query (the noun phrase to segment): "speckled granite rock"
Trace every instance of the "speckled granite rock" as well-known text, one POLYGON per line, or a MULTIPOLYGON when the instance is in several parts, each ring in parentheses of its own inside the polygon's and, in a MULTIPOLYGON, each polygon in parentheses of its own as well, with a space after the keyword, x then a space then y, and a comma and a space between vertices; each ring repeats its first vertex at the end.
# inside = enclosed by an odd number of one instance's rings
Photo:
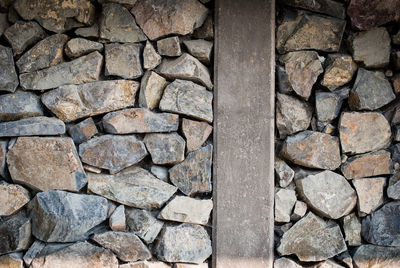
POLYGON ((146 147, 150 154, 154 164, 176 164, 182 162, 185 158, 185 141, 180 135, 175 132, 170 133, 152 133, 146 135, 143 141, 145 143, 146 147))
POLYGON ((56 118, 50 117, 38 116, 40 117, 33 117, 22 119, 16 121, 6 122, 0 123, 0 137, 7 137, 30 136, 36 136, 34 135, 43 136, 59 135, 65 133, 65 124, 60 120, 56 118))

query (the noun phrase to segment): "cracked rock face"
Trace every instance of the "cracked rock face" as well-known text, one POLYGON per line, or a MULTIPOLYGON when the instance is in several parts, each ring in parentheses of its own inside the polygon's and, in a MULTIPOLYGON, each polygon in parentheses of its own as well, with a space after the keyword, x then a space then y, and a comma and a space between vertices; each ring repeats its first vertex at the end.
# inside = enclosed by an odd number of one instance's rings
POLYGON ((25 250, 29 248, 32 239, 31 235, 31 231, 32 227, 30 218, 27 214, 25 210, 23 210, 10 216, 2 218, 2 220, 0 223, 0 239, 3 243, 0 243, 0 254, 5 254, 25 250))

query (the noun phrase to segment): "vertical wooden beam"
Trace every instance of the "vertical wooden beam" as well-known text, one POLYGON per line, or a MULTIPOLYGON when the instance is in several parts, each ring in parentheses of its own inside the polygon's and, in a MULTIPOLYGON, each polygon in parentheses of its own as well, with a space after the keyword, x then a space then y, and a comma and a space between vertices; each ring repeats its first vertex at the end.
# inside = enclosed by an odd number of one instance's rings
POLYGON ((274 216, 273 211, 274 189, 274 53, 275 4, 273 0, 217 0, 215 11, 215 90, 214 109, 215 113, 214 130, 214 181, 213 244, 214 248, 213 259, 213 267, 222 268, 244 268, 273 267, 273 238, 274 216))

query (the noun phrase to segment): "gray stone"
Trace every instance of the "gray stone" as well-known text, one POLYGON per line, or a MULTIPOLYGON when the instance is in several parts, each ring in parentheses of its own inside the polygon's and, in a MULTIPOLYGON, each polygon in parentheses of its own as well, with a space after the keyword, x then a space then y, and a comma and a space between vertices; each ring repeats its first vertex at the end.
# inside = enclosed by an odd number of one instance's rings
POLYGON ((120 260, 127 262, 131 261, 144 260, 150 259, 152 256, 149 250, 137 236, 133 233, 109 231, 104 233, 96 234, 92 237, 92 241, 93 240, 105 248, 109 249, 115 253, 120 260))
POLYGON ((161 62, 162 58, 156 51, 151 43, 152 42, 147 41, 143 51, 143 67, 150 70, 156 68, 161 62))
POLYGON ((19 83, 17 73, 15 69, 13 56, 12 51, 12 49, 4 46, 0 45, 0 91, 14 92, 17 87, 19 83))
POLYGON ((11 254, 0 256, 0 267, 5 268, 24 268, 22 257, 22 253, 11 253, 11 254))
POLYGON ((297 200, 295 191, 293 190, 285 189, 281 189, 277 188, 275 192, 275 203, 274 201, 275 208, 274 212, 275 218, 275 222, 283 223, 288 222, 290 222, 290 217, 292 213, 292 210, 297 200))
POLYGON ((87 38, 99 38, 99 28, 98 24, 93 24, 92 26, 88 27, 79 28, 75 30, 75 34, 82 37, 87 38))
POLYGON ((68 85, 57 88, 42 95, 42 101, 57 117, 65 122, 70 122, 82 118, 109 112, 131 106, 135 105, 135 96, 139 86, 137 82, 126 80, 113 80, 109 81, 101 81, 79 85, 68 85))
POLYGON ((387 196, 392 199, 399 200, 400 200, 400 182, 399 184, 400 178, 400 173, 396 172, 393 176, 391 176, 389 180, 389 184, 387 190, 387 196))
POLYGON ((37 136, 59 135, 65 133, 65 124, 60 120, 56 118, 50 117, 38 116, 40 117, 33 117, 29 118, 21 119, 17 121, 7 122, 0 123, 0 137, 7 137, 28 136, 32 136, 39 135, 37 136))
POLYGON ((357 206, 360 217, 370 213, 383 204, 384 200, 384 191, 386 184, 386 178, 382 177, 377 177, 375 178, 365 178, 355 179, 352 181, 355 188, 357 192, 358 198, 357 206))
POLYGON ((317 117, 320 122, 326 123, 330 122, 338 117, 342 106, 343 100, 349 96, 349 88, 344 88, 334 92, 316 92, 315 96, 316 110, 317 117))
POLYGON ((4 32, 9 26, 9 24, 7 20, 7 14, 5 13, 0 13, 0 37, 2 36, 4 32))
POLYGON ((114 210, 109 219, 109 225, 112 231, 125 231, 126 229, 126 222, 125 209, 124 205, 120 205, 114 210))
POLYGON ((278 87, 279 92, 283 94, 287 94, 293 92, 293 89, 289 80, 289 77, 284 67, 279 65, 277 65, 276 68, 278 87))
POLYGON ((331 171, 325 171, 314 175, 310 175, 302 179, 295 180, 298 192, 304 201, 315 211, 322 216, 332 219, 338 219, 350 213, 356 205, 357 201, 357 197, 356 193, 347 180, 342 176, 331 171))
POLYGON ((53 190, 38 193, 29 205, 30 210, 30 214, 32 218, 32 234, 37 238, 46 242, 72 242, 85 239, 89 236, 92 229, 107 219, 108 204, 105 198, 98 196, 71 193, 63 191, 53 190))
POLYGON ((352 256, 348 253, 350 252, 346 251, 336 256, 336 259, 341 262, 341 263, 345 265, 345 267, 349 268, 353 268, 353 261, 352 256))
POLYGON ((326 87, 331 91, 350 82, 357 69, 357 64, 355 63, 350 55, 340 54, 330 54, 327 59, 325 72, 321 84, 326 87))
POLYGON ((153 261, 140 261, 136 262, 133 262, 119 265, 119 268, 168 268, 172 267, 163 262, 153 261))
POLYGON ((163 226, 163 221, 157 220, 152 213, 146 210, 137 209, 133 208, 126 208, 126 216, 127 226, 129 227, 129 231, 134 233, 138 236, 144 241, 148 244, 152 243, 156 238, 161 230, 163 226))
POLYGON ((83 56, 72 61, 63 63, 49 67, 49 68, 28 73, 24 73, 20 75, 20 84, 24 89, 35 90, 42 90, 54 88, 65 85, 72 84, 82 84, 98 80, 102 66, 103 56, 96 51, 89 54, 90 55, 83 56))
POLYGON ((7 156, 8 169, 14 182, 23 184, 35 190, 45 191, 55 189, 67 190, 77 192, 86 184, 87 180, 81 163, 78 156, 72 139, 65 137, 19 137, 13 147, 8 151, 7 156))
POLYGON ((301 268, 303 267, 297 264, 297 263, 290 259, 283 257, 279 258, 274 260, 274 268, 301 268))
POLYGON ((6 173, 7 168, 6 159, 7 150, 8 142, 7 140, 0 140, 0 179, 1 177, 6 178, 7 176, 7 171, 6 173))
POLYGON ((43 109, 40 100, 38 96, 32 93, 23 91, 17 91, 14 93, 0 95, 0 122, 18 120, 24 118, 30 117, 39 116, 43 115, 43 109))
POLYGON ((197 193, 210 193, 212 190, 211 178, 211 174, 212 156, 213 146, 210 144, 195 151, 188 154, 186 158, 183 162, 176 165, 169 170, 169 174, 170 180, 174 185, 178 187, 180 191, 189 196, 193 195, 197 193))
POLYGON ((46 37, 45 31, 41 28, 39 24, 33 21, 26 22, 22 21, 18 21, 7 29, 4 33, 5 38, 9 42, 13 49, 14 55, 18 55, 22 53, 27 47, 34 44, 40 40, 46 37))
POLYGON ((146 147, 150 154, 154 164, 167 165, 175 164, 179 163, 183 161, 185 157, 185 140, 179 135, 175 132, 170 133, 154 133, 146 135, 143 141, 145 143, 146 147))
POLYGON ((115 43, 111 44, 105 44, 105 76, 118 76, 127 79, 134 79, 139 77, 143 75, 143 71, 141 66, 140 57, 142 45, 138 44, 122 44, 115 43))
POLYGON ((147 36, 152 40, 158 39, 165 36, 173 34, 185 35, 193 32, 193 30, 201 26, 206 18, 208 11, 202 4, 195 0, 171 0, 167 2, 160 0, 137 0, 131 11, 135 17, 137 22, 147 36))
POLYGON ((348 215, 343 218, 343 227, 345 236, 345 240, 348 244, 350 246, 357 246, 361 245, 361 224, 355 213, 351 213, 353 214, 348 215))
POLYGON ((105 131, 108 133, 117 134, 141 133, 162 132, 166 132, 177 131, 179 126, 179 116, 174 114, 168 113, 154 113, 147 109, 141 108, 131 108, 109 113, 103 117, 102 123, 105 131))
POLYGON ((83 38, 73 38, 67 42, 64 49, 67 56, 72 59, 77 58, 95 51, 97 51, 101 52, 103 49, 103 44, 85 39, 83 38))
POLYGON ((205 86, 209 89, 213 89, 213 85, 210 76, 209 70, 197 59, 187 53, 183 53, 179 58, 175 59, 163 59, 161 65, 157 67, 157 72, 169 79, 182 79, 189 80, 194 82, 199 83, 205 86))
POLYGON ((302 0, 282 0, 281 3, 290 6, 303 9, 309 10, 318 13, 324 14, 338 18, 344 19, 346 15, 345 8, 344 4, 335 1, 329 0, 318 0, 314 1, 302 0))
POLYGON ((99 26, 100 30, 100 38, 104 39, 111 42, 139 42, 144 41, 147 39, 142 30, 138 26, 135 21, 135 19, 132 15, 126 8, 121 5, 114 3, 107 3, 102 5, 102 12, 100 18, 99 26))
POLYGON ((338 264, 338 263, 331 259, 324 261, 313 266, 311 267, 314 268, 346 268, 343 266, 338 264))
POLYGON ((202 25, 194 31, 193 36, 195 38, 209 40, 213 40, 214 38, 214 34, 213 15, 211 14, 209 14, 202 25))
POLYGON ((23 255, 23 260, 26 266, 29 268, 34 258, 45 248, 46 245, 47 244, 39 240, 35 240, 26 252, 24 256, 23 255))
POLYGON ((327 222, 310 212, 300 220, 290 229, 284 233, 279 246, 277 250, 280 255, 287 255, 294 254, 302 261, 320 261, 328 259, 338 254, 347 250, 347 248, 339 226, 333 222, 327 222))
POLYGON ((393 139, 395 142, 399 142, 400 140, 400 125, 397 125, 395 126, 394 127, 393 139))
POLYGON ((308 207, 306 203, 301 201, 297 200, 293 209, 293 214, 292 212, 291 219, 292 221, 296 221, 300 219, 306 214, 307 210, 308 207))
POLYGON ((161 99, 164 89, 167 84, 166 79, 156 73, 152 71, 147 71, 144 75, 141 80, 139 99, 139 106, 145 108, 152 109, 157 108, 161 99))
POLYGON ((0 216, 10 216, 18 211, 30 201, 30 195, 28 190, 21 186, 16 184, 9 184, 0 180, 0 216))
MULTIPOLYGON (((173 267, 176 268, 209 268, 208 263, 194 264, 177 263, 175 263, 173 267)), ((201 1, 203 2, 206 0, 201 1)))
POLYGON ((206 121, 210 123, 213 121, 213 115, 212 104, 213 94, 205 88, 190 81, 180 80, 176 80, 171 83, 165 88, 163 97, 161 99, 159 107, 161 111, 171 112, 186 115, 198 119, 206 121))
POLYGON ((133 167, 133 168, 125 170, 114 175, 98 174, 88 173, 88 191, 106 197, 106 198, 125 205, 138 208, 148 209, 159 208, 172 197, 172 195, 176 192, 177 188, 156 178, 152 175, 148 171, 138 167, 133 167))
POLYGON ((188 153, 189 152, 194 151, 200 148, 208 138, 212 131, 213 127, 207 123, 206 122, 202 122, 191 120, 184 118, 182 120, 182 127, 181 125, 182 132, 186 139, 186 144, 188 153))
POLYGON ((152 165, 150 170, 153 175, 155 176, 159 179, 163 181, 168 182, 168 169, 166 167, 160 166, 152 165))
POLYGON ((350 93, 349 100, 349 105, 352 110, 374 110, 379 108, 393 101, 396 97, 393 91, 392 87, 390 83, 386 78, 383 72, 378 72, 368 71, 362 68, 361 67, 358 71, 356 80, 352 89, 350 93))
POLYGON ((353 260, 355 267, 360 268, 376 267, 377 268, 395 268, 400 266, 400 249, 395 247, 388 247, 378 246, 366 244, 367 245, 362 245, 356 249, 353 256, 353 260))
MULTIPOLYGON (((400 30, 396 33, 398 34, 392 35, 392 40, 393 44, 398 45, 400 45, 400 30)), ((1 33, 1 29, 0 31, 1 33)))
POLYGON ((110 170, 110 172, 115 173, 120 171, 125 168, 138 163, 148 155, 147 151, 143 142, 138 140, 136 136, 132 135, 126 136, 105 135, 97 137, 91 139, 86 142, 79 145, 79 152, 82 162, 97 167, 110 170))
POLYGON ((211 241, 207 232, 204 227, 197 225, 190 225, 185 223, 178 226, 168 226, 163 229, 155 247, 155 251, 159 259, 168 262, 172 262, 203 263, 212 253, 211 241))
POLYGON ((96 126, 92 118, 90 117, 74 125, 68 127, 68 133, 76 144, 79 144, 87 141, 91 138, 98 133, 97 127, 96 126))
POLYGON ((157 45, 158 53, 161 55, 165 56, 176 57, 182 55, 182 53, 180 45, 179 37, 175 36, 174 37, 170 37, 163 39, 157 41, 157 45))
POLYGON ((25 250, 29 248, 31 241, 31 222, 29 218, 24 210, 23 210, 13 215, 6 217, 2 217, 0 224, 0 241, 3 241, 0 244, 0 255, 5 254, 25 250))
POLYGON ((190 54, 195 57, 202 62, 206 64, 210 64, 212 52, 213 44, 212 42, 201 39, 197 39, 199 40, 184 40, 183 42, 187 49, 190 54))

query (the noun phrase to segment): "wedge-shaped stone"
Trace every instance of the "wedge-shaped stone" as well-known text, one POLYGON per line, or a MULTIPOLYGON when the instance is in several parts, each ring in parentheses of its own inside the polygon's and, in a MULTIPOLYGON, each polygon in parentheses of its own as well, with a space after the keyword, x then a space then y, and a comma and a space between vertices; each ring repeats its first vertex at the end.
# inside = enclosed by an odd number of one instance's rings
POLYGON ((389 180, 389 184, 387 190, 387 196, 392 199, 396 200, 400 200, 400 173, 398 172, 397 172, 392 176, 391 176, 389 180))
POLYGON ((210 144, 195 151, 188 154, 188 155, 184 161, 176 165, 169 170, 170 181, 176 186, 178 187, 180 191, 189 196, 198 193, 208 193, 212 191, 211 177, 211 173, 212 157, 213 146, 210 144))
POLYGON ((352 181, 355 188, 357 192, 358 198, 357 206, 359 215, 362 216, 369 214, 383 204, 384 200, 384 189, 386 185, 386 177, 377 177, 375 178, 365 178, 355 179, 352 181))
POLYGON ((0 45, 0 91, 14 92, 17 87, 19 83, 18 77, 17 73, 15 69, 13 55, 11 48, 10 48, 0 45))
POLYGON ((213 85, 210 76, 209 70, 197 59, 187 53, 183 53, 179 58, 175 59, 164 59, 161 64, 157 69, 157 72, 166 77, 170 79, 182 79, 189 80, 194 82, 199 83, 205 86, 209 89, 212 89, 213 85))
POLYGON ((190 152, 199 149, 208 138, 212 131, 213 127, 207 123, 205 122, 201 122, 187 119, 183 118, 182 121, 182 130, 184 137, 185 135, 186 141, 187 151, 190 152))
POLYGON ((43 115, 43 109, 40 100, 38 96, 32 93, 23 91, 16 91, 18 92, 8 94, 0 95, 0 122, 8 121, 12 121, 24 118, 38 116, 43 115))
POLYGON ((184 44, 188 50, 190 54, 198 59, 202 62, 206 64, 209 64, 211 59, 213 44, 212 42, 201 39, 197 39, 199 40, 187 40, 183 41, 184 44))
POLYGON ((10 254, 1 256, 0 259, 0 267, 5 268, 24 268, 22 257, 22 253, 12 253, 10 254))
POLYGON ((175 132, 171 133, 155 133, 147 134, 143 140, 151 156, 153 163, 162 165, 165 164, 176 164, 184 160, 185 146, 186 144, 184 139, 179 135, 175 132))
POLYGON ((294 206, 297 200, 295 191, 294 190, 286 189, 282 189, 276 188, 275 190, 274 205, 274 218, 275 222, 281 222, 279 223, 286 222, 290 222, 290 216, 294 206))
POLYGON ((168 226, 163 229, 155 247, 155 251, 159 259, 168 262, 202 263, 212 254, 211 242, 210 238, 204 227, 197 225, 184 224, 177 226, 168 226))
POLYGON ((279 186, 283 188, 287 187, 292 181, 294 177, 295 173, 293 169, 284 161, 278 157, 275 157, 274 166, 274 168, 276 176, 279 180, 279 186))
POLYGON ((176 80, 165 88, 164 93, 159 106, 160 110, 170 112, 186 115, 194 118, 206 121, 210 123, 213 121, 213 114, 212 105, 213 93, 201 86, 189 81, 180 80, 176 80))
POLYGON ((109 249, 115 253, 120 260, 127 262, 131 261, 144 260, 150 259, 152 256, 149 250, 143 243, 135 234, 127 232, 119 232, 109 231, 104 233, 96 234, 92 237, 92 241, 93 240, 105 248, 109 249))
POLYGON ((353 214, 348 215, 343 218, 343 227, 345 236, 345 240, 348 244, 350 246, 357 246, 361 245, 361 224, 355 213, 351 213, 353 214))
POLYGON ((315 97, 315 105, 318 121, 325 123, 328 123, 335 119, 339 116, 344 99, 348 98, 349 94, 349 88, 342 88, 344 89, 337 90, 333 92, 316 92, 315 97))
POLYGON ((83 38, 74 38, 72 39, 66 43, 65 49, 64 49, 67 56, 72 59, 83 56, 83 55, 88 54, 92 52, 97 51, 101 52, 103 49, 103 44, 85 39, 83 38))
POLYGON ((283 0, 279 3, 282 3, 286 5, 298 8, 309 10, 318 13, 324 14, 335 17, 339 18, 344 19, 346 15, 346 12, 344 4, 331 0, 316 0, 309 2, 311 1, 305 0, 283 0))
POLYGON ((177 188, 156 178, 150 172, 138 167, 134 167, 113 175, 98 174, 88 173, 88 190, 96 194, 106 197, 106 198, 125 205, 133 207, 146 209, 159 208, 170 199, 172 195, 176 192, 177 188))
POLYGON ((166 79, 156 73, 152 71, 147 71, 142 78, 141 82, 139 98, 139 103, 140 107, 151 109, 157 108, 165 87, 167 84, 166 79))
POLYGON ((141 65, 140 54, 142 47, 140 44, 123 44, 114 43, 110 44, 105 44, 105 76, 117 76, 121 77, 125 79, 134 79, 139 77, 143 75, 143 71, 141 65))
POLYGON ((44 192, 38 193, 29 205, 30 210, 30 214, 32 218, 32 232, 35 237, 46 242, 72 242, 85 239, 90 235, 90 230, 107 219, 108 203, 105 198, 98 196, 71 193, 63 191, 53 190, 44 192))
POLYGON ((138 89, 138 83, 134 81, 124 80, 112 80, 110 81, 102 81, 84 84, 82 85, 72 85, 62 86, 56 89, 42 95, 42 102, 59 118, 65 122, 73 121, 77 119, 100 114, 135 105, 135 96, 138 89))
POLYGON ((27 267, 31 267, 30 266, 34 258, 45 248, 46 245, 47 244, 39 240, 35 240, 29 248, 25 253, 25 254, 23 257, 24 262, 27 267))
POLYGON ((126 208, 126 216, 127 226, 129 227, 129 231, 134 233, 144 241, 148 244, 152 243, 156 238, 164 225, 163 221, 158 220, 153 214, 152 212, 145 210, 133 208, 126 208))
POLYGON ((4 254, 21 251, 28 249, 30 245, 31 241, 31 222, 25 210, 23 210, 13 215, 6 217, 2 217, 2 221, 0 221, 0 255, 4 254))
POLYGON ((4 33, 5 38, 11 45, 13 49, 14 55, 18 55, 22 53, 27 47, 34 44, 40 40, 46 37, 46 33, 40 26, 37 22, 33 21, 23 22, 25 21, 18 21, 7 29, 4 33))
POLYGON ((79 144, 87 141, 91 138, 98 133, 97 127, 96 127, 95 123, 91 117, 82 121, 77 124, 68 127, 68 133, 76 144, 79 144))
POLYGON ((75 34, 78 36, 80 36, 86 38, 99 38, 99 27, 97 23, 96 23, 89 27, 87 27, 79 28, 75 30, 75 34))
POLYGON ((112 231, 125 231, 126 229, 126 222, 125 209, 124 205, 120 205, 114 210, 109 219, 109 225, 112 231))
POLYGON ((146 69, 150 70, 156 68, 161 62, 162 58, 156 51, 151 43, 152 42, 147 41, 143 51, 143 67, 146 69))
POLYGON ((28 136, 33 136, 37 135, 39 136, 56 135, 65 134, 65 126, 64 122, 56 118, 40 116, 41 117, 34 117, 22 119, 15 121, 0 123, 0 137, 5 137, 28 136))
POLYGON ((170 268, 172 267, 163 262, 154 261, 148 262, 150 261, 139 261, 137 262, 133 262, 119 265, 119 268, 170 268))
POLYGON ((356 205, 357 201, 357 196, 355 191, 344 177, 331 171, 325 171, 314 175, 310 175, 302 179, 296 180, 297 190, 304 201, 315 211, 322 216, 333 219, 338 219, 350 213, 356 205))
POLYGON ((295 135, 287 137, 283 145, 280 153, 281 157, 291 161, 296 164, 311 168, 334 170, 340 166, 341 162, 339 143, 338 138, 327 134, 306 130, 295 135))
POLYGON ((364 268, 372 267, 381 268, 393 268, 400 267, 400 248, 396 247, 388 247, 378 246, 366 244, 367 245, 362 245, 356 249, 353 258, 354 265, 357 267, 364 268))
POLYGON ((209 40, 213 40, 214 38, 214 29, 213 14, 209 14, 202 25, 194 31, 193 36, 195 38, 209 40))
POLYGON ((300 220, 291 228, 286 232, 283 235, 277 250, 280 255, 287 255, 294 254, 302 261, 320 261, 328 259, 347 250, 347 248, 339 226, 333 222, 327 222, 310 212, 305 217, 300 220))
POLYGON ((331 91, 350 82, 357 69, 357 64, 355 63, 350 55, 340 54, 330 54, 327 59, 325 72, 321 84, 326 87, 331 91))
POLYGON ((26 204, 30 201, 30 195, 28 190, 23 187, 19 185, 5 183, 7 182, 0 181, 0 216, 9 216, 13 214, 22 208, 26 204))
POLYGON ((23 184, 35 190, 45 191, 49 190, 58 189, 78 192, 87 182, 86 176, 76 151, 75 146, 71 138, 63 137, 19 137, 12 148, 7 152, 7 160, 9 171, 14 182, 23 184))
POLYGON ((201 26, 206 18, 208 11, 202 4, 195 0, 173 0, 166 2, 162 0, 137 0, 131 11, 135 17, 137 22, 147 36, 152 40, 158 39, 165 36, 174 34, 185 35, 193 32, 193 30, 201 26))
POLYGON ((99 79, 100 72, 101 72, 103 57, 98 51, 90 53, 90 54, 76 59, 72 61, 63 63, 49 67, 49 68, 28 73, 24 73, 20 75, 20 84, 24 89, 33 90, 44 90, 70 84, 82 84, 95 81, 99 79))
POLYGON ((7 140, 0 140, 0 177, 7 178, 7 174, 6 169, 7 171, 6 156, 7 152, 8 142, 7 140))
POLYGON ((298 265, 296 262, 288 258, 283 257, 275 259, 273 268, 303 268, 303 266, 298 265))

